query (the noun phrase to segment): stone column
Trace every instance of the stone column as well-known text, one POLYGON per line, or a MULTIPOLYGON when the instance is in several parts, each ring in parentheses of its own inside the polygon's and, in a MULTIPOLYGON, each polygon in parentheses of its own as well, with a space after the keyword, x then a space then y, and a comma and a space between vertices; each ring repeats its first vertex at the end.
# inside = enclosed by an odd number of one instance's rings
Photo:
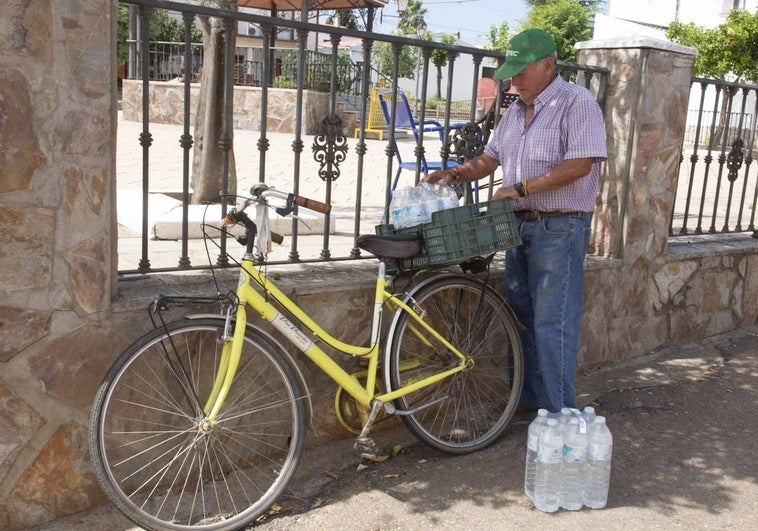
POLYGON ((107 319, 116 285, 115 162, 116 87, 115 78, 115 0, 19 0, 0 4, 0 223, 0 529, 24 528, 104 502, 86 458, 86 412, 93 397, 92 363, 103 351, 92 338, 102 338, 101 323, 107 319))
POLYGON ((605 262, 606 266, 589 272, 585 285, 585 307, 582 330, 583 343, 579 362, 588 365, 621 359, 667 342, 669 325, 667 315, 656 310, 656 289, 654 277, 665 257, 670 214, 675 199, 680 152, 685 126, 692 64, 697 51, 664 41, 644 38, 626 38, 578 43, 578 62, 608 68, 609 74, 604 112, 608 143, 608 161, 595 214, 595 254, 618 259, 605 262))
POLYGON ((651 38, 621 38, 604 41, 577 42, 578 63, 605 67, 610 70, 605 109, 605 120, 608 139, 608 161, 605 181, 601 190, 600 204, 596 210, 598 227, 597 240, 605 255, 632 263, 640 259, 649 261, 665 253, 668 234, 669 218, 675 196, 681 144, 684 132, 691 79, 691 66, 697 53, 694 49, 651 38))

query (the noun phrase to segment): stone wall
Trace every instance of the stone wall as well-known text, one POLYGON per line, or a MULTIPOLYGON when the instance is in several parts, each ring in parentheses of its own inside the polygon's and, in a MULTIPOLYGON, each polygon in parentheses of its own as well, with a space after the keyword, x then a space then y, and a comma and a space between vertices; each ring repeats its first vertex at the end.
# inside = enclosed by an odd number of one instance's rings
POLYGON ((115 32, 114 3, 108 0, 21 0, 0 3, 0 142, 0 402, 0 529, 13 529, 29 526, 104 503, 104 497, 95 484, 86 449, 86 414, 91 397, 80 393, 81 388, 92 392, 99 371, 90 369, 111 339, 107 322, 116 284, 114 197, 115 134, 114 123, 116 115, 114 38, 115 32))
MULTIPOLYGON (((114 192, 116 115, 113 1, 102 0, 19 0, 0 4, 0 165, 0 444, 0 530, 26 528, 106 503, 91 471, 87 448, 87 421, 91 402, 104 373, 121 350, 150 324, 144 308, 154 294, 207 293, 212 284, 205 273, 158 275, 141 281, 116 282, 114 192)), ((746 235, 701 237, 668 243, 667 226, 676 175, 677 151, 684 123, 692 51, 647 40, 583 44, 579 61, 611 68, 606 116, 610 159, 596 217, 596 257, 587 260, 586 304, 580 365, 586 367, 641 355, 657 347, 694 340, 757 321, 758 301, 749 295, 758 290, 758 241, 746 235)), ((306 309, 336 308, 321 318, 325 327, 347 342, 365 340, 368 315, 362 310, 373 295, 370 262, 301 265, 285 274, 284 288, 306 309)), ((347 435, 337 429, 331 403, 335 386, 323 375, 305 372, 314 397, 316 428, 309 442, 347 435)), ((289 107, 269 114, 286 122, 289 107)), ((321 117, 322 109, 309 102, 309 112, 321 117)), ((234 277, 223 280, 233 287, 234 277)))
MULTIPOLYGON (((154 122, 179 125, 183 124, 184 87, 181 82, 150 82, 150 120, 154 122)), ((296 89, 286 89, 270 88, 268 92, 267 119, 267 131, 273 133, 293 133, 295 129, 296 89)), ((253 130, 260 130, 261 120, 261 89, 257 87, 235 86, 233 101, 233 124, 234 129, 253 130)), ((304 90, 303 95, 304 114, 302 135, 314 135, 321 132, 322 119, 329 114, 329 93, 304 90)), ((142 121, 142 101, 143 83, 138 80, 124 80, 123 84, 122 107, 124 120, 142 121)), ((352 134, 356 125, 356 113, 345 112, 343 104, 337 104, 337 114, 342 120, 343 134, 347 136, 352 134)), ((191 118, 193 124, 200 85, 194 82, 191 86, 191 118)))

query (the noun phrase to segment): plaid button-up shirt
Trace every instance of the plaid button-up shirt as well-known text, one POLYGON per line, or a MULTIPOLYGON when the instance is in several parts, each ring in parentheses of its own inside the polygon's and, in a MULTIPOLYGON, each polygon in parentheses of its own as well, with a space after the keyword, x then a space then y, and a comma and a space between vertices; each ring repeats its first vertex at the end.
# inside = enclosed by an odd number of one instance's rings
POLYGON ((589 91, 582 87, 565 81, 558 75, 549 86, 535 99, 533 116, 529 125, 525 127, 525 106, 520 99, 506 110, 491 140, 485 148, 485 153, 500 162, 503 172, 503 185, 506 186, 538 176, 557 166, 566 159, 593 158, 593 163, 590 173, 561 188, 532 194, 512 201, 513 210, 562 211, 575 211, 594 212, 599 185, 600 163, 607 158, 605 131, 602 111, 589 91))

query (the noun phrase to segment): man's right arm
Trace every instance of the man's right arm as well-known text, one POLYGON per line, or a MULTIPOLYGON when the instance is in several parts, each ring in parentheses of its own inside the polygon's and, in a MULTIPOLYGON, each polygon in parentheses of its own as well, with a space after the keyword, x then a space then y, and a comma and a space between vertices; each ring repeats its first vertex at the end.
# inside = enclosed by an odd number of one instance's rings
POLYGON ((434 183, 441 182, 445 184, 454 184, 464 182, 472 182, 488 175, 495 171, 499 165, 499 161, 485 154, 481 154, 475 158, 468 161, 461 165, 451 169, 439 170, 430 173, 422 179, 422 182, 434 183))

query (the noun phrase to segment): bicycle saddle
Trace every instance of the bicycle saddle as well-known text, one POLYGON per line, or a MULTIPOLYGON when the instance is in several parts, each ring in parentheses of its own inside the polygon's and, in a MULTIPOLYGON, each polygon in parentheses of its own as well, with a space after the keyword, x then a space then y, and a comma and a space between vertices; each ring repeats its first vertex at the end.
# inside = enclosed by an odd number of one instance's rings
POLYGON ((400 259, 409 258, 421 254, 422 250, 422 243, 423 239, 420 232, 413 232, 391 235, 372 235, 368 234, 359 236, 356 240, 356 245, 360 248, 372 254, 381 259, 389 258, 394 259, 400 259))

